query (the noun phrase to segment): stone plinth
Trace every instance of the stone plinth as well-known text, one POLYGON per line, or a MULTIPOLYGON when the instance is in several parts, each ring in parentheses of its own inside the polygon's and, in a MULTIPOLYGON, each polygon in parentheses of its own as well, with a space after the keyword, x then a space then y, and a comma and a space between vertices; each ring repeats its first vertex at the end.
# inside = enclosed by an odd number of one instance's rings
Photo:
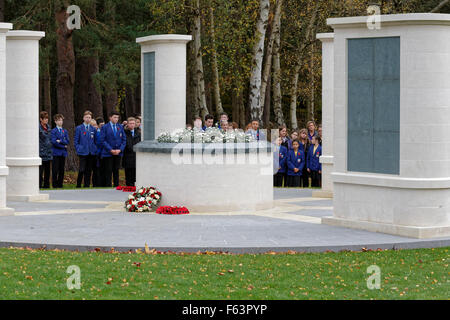
POLYGON ((313 192, 313 197, 332 198, 333 196, 333 184, 331 175, 333 171, 333 147, 334 125, 334 102, 333 104, 334 94, 333 92, 334 88, 334 34, 332 33, 324 33, 320 34, 317 34, 317 39, 321 40, 322 44, 322 126, 323 130, 322 149, 322 155, 320 159, 322 166, 322 190, 313 192))
POLYGON ((367 17, 337 18, 328 20, 328 24, 334 28, 334 60, 335 66, 334 89, 334 171, 332 175, 334 184, 334 216, 322 219, 324 223, 418 238, 450 236, 450 14, 401 14, 397 15, 381 15, 381 29, 370 30, 367 26, 367 17), (357 139, 368 132, 373 140, 374 151, 372 165, 376 170, 350 169, 356 167, 364 167, 370 156, 364 152, 355 152, 355 145, 348 143, 349 139, 357 139), (372 114, 376 123, 366 129, 363 124, 370 120, 360 116, 361 123, 355 123, 353 114, 349 113, 349 108, 363 113, 374 98, 376 108, 372 114), (365 78, 366 58, 374 54, 374 78, 365 78), (374 81, 373 90, 367 90, 367 81, 374 81), (349 135, 349 127, 360 130, 349 135), (398 120, 398 126, 386 127, 385 123, 395 124, 398 120), (359 162, 348 156, 353 153, 353 157, 363 159, 359 162), (353 59, 347 58, 351 54, 353 59))
POLYGON ((163 144, 155 142, 145 141, 134 147, 137 154, 137 187, 155 186, 163 195, 161 205, 186 206, 190 211, 210 213, 217 212, 239 212, 246 211, 250 212, 273 207, 273 157, 270 144, 257 143, 251 144, 240 143, 222 144, 163 144))
POLYGON ((7 32, 6 51, 7 60, 6 73, 6 104, 7 108, 6 121, 7 138, 6 149, 6 163, 9 168, 9 175, 7 179, 7 199, 13 201, 30 201, 47 200, 49 195, 39 194, 39 168, 41 161, 39 154, 39 104, 39 40, 45 36, 45 32, 24 31, 11 31, 7 32))
POLYGON ((175 35, 158 35, 139 38, 135 41, 141 45, 142 93, 143 133, 143 140, 155 140, 161 132, 184 128, 186 124, 186 45, 192 38, 190 35, 175 35))
POLYGON ((6 207, 6 177, 8 176, 9 170, 6 164, 6 84, 6 35, 8 31, 12 29, 12 24, 8 23, 0 23, 0 215, 10 215, 14 214, 14 210, 6 207))

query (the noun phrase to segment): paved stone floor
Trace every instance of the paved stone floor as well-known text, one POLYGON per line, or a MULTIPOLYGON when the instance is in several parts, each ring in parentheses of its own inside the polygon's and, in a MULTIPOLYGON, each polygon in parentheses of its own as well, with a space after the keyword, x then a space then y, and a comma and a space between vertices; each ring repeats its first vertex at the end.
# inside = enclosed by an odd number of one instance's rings
POLYGON ((421 240, 324 225, 321 224, 321 216, 332 216, 332 200, 312 198, 312 190, 286 189, 278 189, 274 191, 276 202, 274 209, 258 212, 238 213, 202 214, 193 213, 185 216, 169 216, 153 214, 144 214, 138 215, 124 212, 123 204, 129 194, 113 190, 97 190, 80 190, 46 191, 50 196, 50 201, 27 203, 11 202, 7 204, 16 210, 16 216, 0 217, 0 247, 22 246, 56 248, 76 250, 109 249, 113 247, 117 250, 126 251, 147 246, 163 251, 194 251, 203 250, 237 252, 297 251, 308 252, 372 249, 411 248, 450 246, 450 238, 421 240))

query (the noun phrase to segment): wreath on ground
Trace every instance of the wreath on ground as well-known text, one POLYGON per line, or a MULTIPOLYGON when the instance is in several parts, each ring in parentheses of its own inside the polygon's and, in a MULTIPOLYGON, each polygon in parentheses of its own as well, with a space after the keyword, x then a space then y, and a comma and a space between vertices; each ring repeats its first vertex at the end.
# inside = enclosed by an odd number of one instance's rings
POLYGON ((163 206, 159 207, 162 195, 156 188, 152 187, 146 188, 142 187, 131 195, 130 195, 128 200, 125 203, 125 207, 128 212, 140 213, 149 212, 153 211, 155 208, 157 214, 175 215, 190 214, 189 210, 185 207, 171 206, 163 206))
POLYGON ((139 213, 148 212, 152 211, 157 208, 161 200, 162 195, 155 187, 150 187, 146 188, 142 187, 131 195, 130 195, 128 200, 125 203, 125 207, 128 212, 132 212, 139 213))

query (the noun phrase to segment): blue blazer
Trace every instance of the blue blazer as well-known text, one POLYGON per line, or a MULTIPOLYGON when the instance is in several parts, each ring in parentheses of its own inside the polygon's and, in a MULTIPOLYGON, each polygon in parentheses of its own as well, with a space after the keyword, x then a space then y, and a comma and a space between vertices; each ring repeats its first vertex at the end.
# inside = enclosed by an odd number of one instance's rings
POLYGON ((288 150, 285 146, 281 145, 280 147, 279 154, 279 164, 280 170, 279 168, 278 173, 286 173, 287 167, 288 154, 288 150))
POLYGON ((56 126, 51 132, 51 136, 52 148, 53 156, 60 156, 67 157, 67 150, 66 146, 70 145, 69 144, 69 138, 68 131, 64 129, 62 129, 61 134, 56 126), (58 144, 57 140, 61 140, 58 144))
POLYGON ((100 144, 102 147, 101 158, 105 158, 112 157, 111 150, 121 150, 120 156, 122 156, 124 150, 126 146, 126 136, 123 127, 119 124, 117 124, 117 131, 115 136, 110 122, 102 127, 100 135, 100 144))
POLYGON ((97 149, 97 151, 96 155, 99 156, 101 155, 102 148, 101 143, 101 130, 96 130, 96 136, 95 141, 97 149))
POLYGON ((305 155, 304 151, 300 148, 299 148, 296 156, 294 150, 290 150, 288 153, 287 165, 288 169, 288 175, 291 176, 302 176, 302 172, 305 165, 305 155), (300 170, 296 173, 294 172, 294 168, 296 168, 300 170))
POLYGON ((97 155, 96 136, 96 131, 94 127, 90 126, 88 131, 83 123, 82 125, 76 127, 74 143, 77 154, 80 156, 97 155))
POLYGON ((311 145, 307 154, 307 168, 311 170, 312 171, 321 171, 322 167, 320 161, 319 161, 322 154, 322 148, 319 144, 314 155, 314 145, 311 145))

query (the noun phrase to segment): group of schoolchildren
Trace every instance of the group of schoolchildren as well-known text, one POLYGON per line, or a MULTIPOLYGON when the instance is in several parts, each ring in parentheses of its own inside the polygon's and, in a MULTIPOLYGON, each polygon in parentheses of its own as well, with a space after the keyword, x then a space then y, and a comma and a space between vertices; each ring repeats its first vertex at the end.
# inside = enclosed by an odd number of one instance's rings
POLYGON ((311 177, 311 187, 321 187, 321 181, 322 167, 320 161, 322 155, 321 138, 321 126, 316 131, 316 124, 312 121, 307 122, 307 129, 303 129, 291 132, 290 138, 286 127, 279 127, 279 136, 277 140, 277 145, 279 146, 278 155, 278 170, 274 177, 274 187, 297 187, 310 188, 309 181, 311 177))
MULTIPOLYGON (((81 189, 82 183, 85 188, 94 187, 111 187, 111 180, 114 187, 119 187, 119 170, 121 166, 125 169, 126 186, 134 186, 136 181, 136 155, 132 147, 141 141, 141 132, 140 128, 141 120, 140 116, 128 118, 124 123, 119 124, 120 115, 117 111, 110 113, 108 124, 101 118, 94 119, 92 112, 86 111, 83 115, 83 123, 76 128, 73 143, 79 159, 79 169, 76 187, 81 189)), ((49 123, 49 114, 44 111, 40 113, 39 135, 40 155, 43 164, 40 166, 39 179, 40 188, 50 188, 50 167, 52 172, 52 188, 63 188, 64 180, 65 164, 68 153, 68 147, 71 143, 68 131, 63 128, 64 116, 59 113, 53 117, 56 127, 52 129, 49 123)))

